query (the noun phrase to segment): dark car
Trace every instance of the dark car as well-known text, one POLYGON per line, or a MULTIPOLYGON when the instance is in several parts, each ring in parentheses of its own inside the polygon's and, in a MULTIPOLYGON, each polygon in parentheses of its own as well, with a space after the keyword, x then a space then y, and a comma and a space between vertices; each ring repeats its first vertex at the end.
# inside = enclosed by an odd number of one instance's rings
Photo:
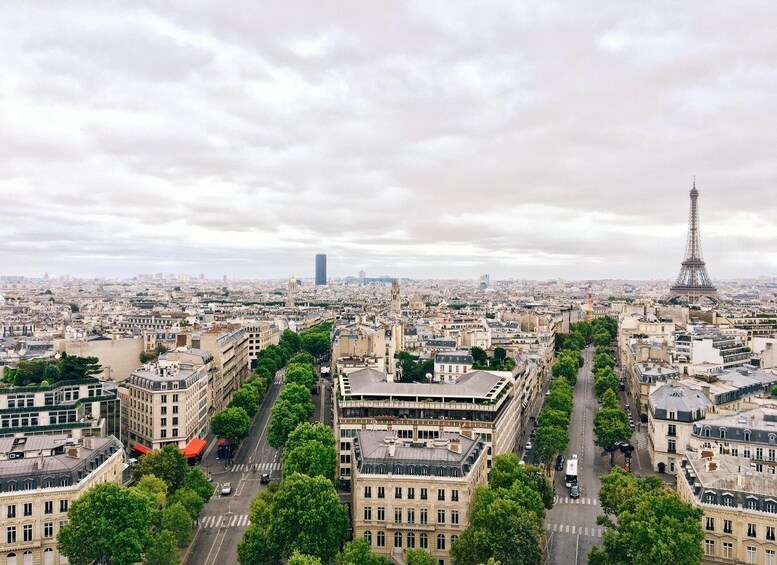
POLYGON ((264 472, 261 476, 260 480, 260 484, 268 484, 271 482, 271 478, 269 474, 265 473, 264 472))
POLYGON ((536 436, 537 432, 537 430, 536 429, 532 429, 530 433, 530 437, 533 438, 536 436))
POLYGON ((559 471, 564 469, 565 459, 563 455, 559 455, 556 460, 555 465, 555 470, 559 471))
POLYGON ((573 483, 570 489, 570 494, 571 498, 575 499, 580 497, 580 492, 579 487, 577 483, 573 483))

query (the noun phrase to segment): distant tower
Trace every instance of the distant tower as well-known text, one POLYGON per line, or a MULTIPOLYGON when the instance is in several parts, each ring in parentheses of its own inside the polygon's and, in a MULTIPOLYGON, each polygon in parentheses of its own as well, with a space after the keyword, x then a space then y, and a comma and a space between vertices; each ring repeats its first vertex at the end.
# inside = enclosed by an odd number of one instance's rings
POLYGON ((690 192, 690 203, 689 224, 685 256, 680 272, 674 284, 670 289, 669 299, 684 299, 691 303, 697 303, 703 296, 717 303, 718 299, 717 290, 712 284, 703 259, 699 232, 698 197, 699 193, 696 187, 694 178, 693 187, 690 192))
POLYGON ((317 254, 315 257, 315 285, 327 285, 327 256, 324 254, 317 254))
POLYGON ((293 274, 288 281, 287 293, 285 306, 288 308, 293 308, 295 304, 295 296, 297 288, 297 283, 296 279, 293 274))
POLYGON ((395 278, 392 283, 391 292, 391 310, 394 312, 401 312, 400 289, 399 280, 395 278))

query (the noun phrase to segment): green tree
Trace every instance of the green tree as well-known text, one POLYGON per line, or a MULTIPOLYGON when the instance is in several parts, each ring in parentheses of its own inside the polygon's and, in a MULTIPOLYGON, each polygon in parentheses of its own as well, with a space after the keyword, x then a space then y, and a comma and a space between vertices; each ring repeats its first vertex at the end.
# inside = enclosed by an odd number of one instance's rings
POLYGON ((576 383, 578 368, 575 363, 571 358, 565 356, 563 357, 559 357, 554 363, 552 367, 552 374, 554 378, 563 377, 571 384, 576 383))
POLYGON ((299 425, 307 420, 309 415, 305 407, 286 400, 281 399, 276 402, 272 409, 272 420, 268 428, 267 433, 268 442, 277 449, 285 444, 290 433, 299 425))
POLYGON ((638 492, 638 480, 630 473, 619 467, 614 467, 608 475, 601 477, 602 486, 599 493, 600 503, 605 514, 619 515, 625 504, 631 500, 638 492))
POLYGON ((597 330, 592 337, 592 341, 596 347, 605 347, 609 346, 612 339, 611 335, 605 330, 597 330))
POLYGON ((315 357, 319 357, 322 356, 329 351, 330 345, 330 340, 329 335, 314 334, 312 335, 304 335, 302 338, 302 349, 315 357))
POLYGON ((169 505, 180 504, 187 510, 191 520, 197 520, 199 517, 204 506, 204 502, 197 492, 189 488, 183 487, 178 490, 169 497, 169 505))
POLYGON ((243 386, 235 392, 229 404, 230 407, 242 408, 247 413, 249 417, 253 417, 257 413, 261 397, 259 392, 256 388, 249 386, 243 386))
POLYGON ((270 529, 252 521, 251 525, 247 529, 238 545, 238 563, 241 565, 277 565, 281 563, 279 549, 275 546, 270 538, 270 529))
POLYGON ((619 381, 616 375, 611 370, 595 380, 594 390, 597 397, 601 399, 607 390, 612 390, 616 395, 619 387, 619 381))
POLYGON ((594 418, 594 444, 601 447, 610 453, 610 464, 612 465, 614 461, 614 455, 617 443, 626 443, 631 439, 632 431, 628 423, 628 419, 625 413, 619 409, 602 409, 597 412, 594 418))
POLYGON ((539 461, 547 466, 558 453, 562 453, 567 447, 569 443, 569 438, 567 430, 554 426, 547 427, 539 427, 535 438, 534 447, 536 455, 539 461))
POLYGON ((586 346, 586 339, 581 333, 577 332, 573 332, 566 336, 564 343, 564 349, 569 349, 573 350, 578 351, 582 349, 586 346))
POLYGON ((617 397, 616 392, 609 388, 603 394, 601 399, 602 405, 602 409, 618 409, 619 405, 617 397))
POLYGON ((186 457, 180 451, 176 445, 171 444, 164 447, 160 450, 152 451, 140 458, 139 462, 133 469, 133 479, 139 480, 146 475, 153 475, 164 481, 167 486, 169 495, 174 492, 183 485, 189 469, 186 457))
POLYGON ((341 552, 336 556, 336 565, 391 565, 391 561, 386 557, 377 555, 372 553, 370 542, 364 538, 358 538, 345 544, 341 552))
POLYGON ((295 550, 317 557, 327 562, 335 557, 341 543, 347 536, 349 521, 345 507, 340 504, 339 497, 331 482, 321 477, 310 477, 300 474, 293 474, 285 478, 274 498, 270 536, 273 545, 281 549, 281 556, 289 556, 295 550))
POLYGON ((172 533, 180 548, 186 545, 191 541, 192 533, 192 519, 190 514, 184 506, 179 502, 175 502, 162 510, 161 515, 161 526, 163 530, 167 530, 172 533))
POLYGON ((204 503, 211 499, 214 491, 214 486, 205 474, 200 467, 194 467, 189 470, 184 483, 184 488, 189 489, 197 493, 204 503))
POLYGON ((289 345, 290 349, 295 352, 301 350, 302 344, 300 336, 295 332, 291 330, 287 329, 281 334, 280 343, 284 343, 289 345))
POLYGON ((547 397, 545 405, 547 409, 557 410, 571 415, 573 407, 573 401, 571 395, 565 393, 560 391, 555 391, 551 390, 551 394, 547 397))
POLYGON ((599 353, 601 354, 597 354, 594 360, 594 371, 606 368, 612 369, 615 365, 615 362, 612 357, 608 354, 604 353, 599 353))
POLYGON ((771 396, 776 397, 777 397, 777 385, 773 385, 770 390, 770 392, 771 396))
POLYGON ((407 565, 437 565, 438 562, 436 558, 430 555, 426 550, 419 548, 411 548, 406 551, 405 558, 407 565))
POLYGON ((173 534, 166 530, 160 530, 154 536, 148 549, 143 557, 143 561, 144 565, 179 565, 181 562, 181 555, 177 545, 176 540, 173 534))
POLYGON ((537 422, 540 427, 556 426, 564 429, 568 429, 570 422, 570 418, 567 412, 550 408, 545 408, 537 418, 537 422))
POLYGON ((294 364, 289 366, 286 372, 285 377, 286 384, 298 384, 309 390, 317 383, 317 376, 312 366, 308 364, 294 364))
POLYGON ((168 487, 166 483, 161 479, 152 474, 148 474, 141 477, 139 481, 132 488, 149 499, 152 507, 159 509, 163 508, 167 502, 167 495, 168 487))
POLYGON ((251 419, 244 409, 239 407, 229 407, 224 410, 214 415, 211 421, 211 428, 212 432, 221 438, 229 439, 239 441, 247 437, 250 430, 251 423, 251 419))
POLYGON ((314 408, 309 387, 306 387, 300 384, 292 383, 286 385, 279 396, 279 401, 288 401, 299 406, 304 409, 308 417, 313 414, 314 408))
POLYGON ((333 432, 331 428, 321 423, 315 424, 304 422, 296 427, 289 435, 285 447, 288 450, 294 449, 305 444, 309 441, 315 441, 320 443, 325 446, 336 448, 337 444, 333 432))
POLYGON ((71 380, 82 379, 89 376, 94 376, 102 372, 102 368, 97 357, 82 357, 69 355, 63 352, 59 361, 60 375, 60 380, 71 380))
POLYGON ((99 559, 104 558, 114 565, 131 565, 140 561, 144 550, 150 544, 151 506, 148 498, 135 490, 124 488, 115 483, 107 482, 92 487, 78 499, 73 502, 68 513, 68 522, 61 528, 57 537, 59 551, 68 558, 71 565, 90 565, 99 559))
POLYGON ((17 367, 13 373, 13 383, 17 386, 26 386, 43 383, 42 382, 54 383, 60 381, 60 370, 58 364, 49 360, 40 359, 28 360, 23 359, 18 362, 17 367))
POLYGON ((488 356, 484 349, 476 346, 470 347, 470 353, 473 359, 473 364, 480 366, 484 366, 488 365, 488 356))
POLYGON ((297 551, 295 551, 291 556, 288 561, 288 565, 322 565, 321 560, 317 557, 312 556, 303 554, 297 551))
POLYGON ((494 359, 500 367, 505 364, 504 363, 507 357, 507 350, 501 347, 496 347, 494 350, 494 359))
POLYGON ((495 456, 492 468, 489 474, 489 485, 494 489, 504 489, 508 491, 516 484, 520 484, 531 489, 540 495, 540 499, 544 508, 549 509, 553 507, 554 494, 553 487, 540 467, 532 465, 521 465, 516 454, 512 453, 495 456))
POLYGON ((314 366, 315 364, 315 359, 310 353, 303 352, 296 355, 289 360, 288 365, 298 364, 314 366))
POLYGON ((676 493, 664 487, 641 492, 633 496, 622 511, 617 515, 617 525, 609 523, 604 534, 604 548, 594 547, 589 555, 589 562, 594 564, 619 565, 624 564, 645 565, 657 563, 671 563, 675 565, 699 565, 703 556, 702 543, 704 539, 704 533, 701 526, 702 510, 682 501, 676 493))
POLYGON ((290 450, 286 449, 283 453, 283 468, 284 476, 289 476, 295 473, 299 473, 310 476, 322 476, 336 485, 338 464, 337 453, 334 447, 325 445, 316 441, 309 441, 290 450))

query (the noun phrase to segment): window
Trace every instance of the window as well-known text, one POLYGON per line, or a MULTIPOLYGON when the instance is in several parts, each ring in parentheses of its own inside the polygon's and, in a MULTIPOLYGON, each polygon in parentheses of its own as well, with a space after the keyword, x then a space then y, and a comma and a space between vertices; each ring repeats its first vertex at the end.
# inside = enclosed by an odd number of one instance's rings
POLYGON ((428 534, 424 533, 420 533, 419 540, 419 547, 423 549, 428 549, 428 534))
POLYGON ((714 540, 711 540, 707 539, 704 543, 704 554, 707 556, 714 556, 715 554, 715 544, 714 540))
POLYGON ((167 424, 167 419, 168 418, 164 417, 162 418, 161 419, 161 426, 166 426, 167 424))
POLYGON ((46 522, 43 529, 44 531, 44 538, 52 538, 53 536, 53 522, 46 522))
POLYGON ((367 498, 371 498, 372 494, 371 487, 369 486, 365 486, 364 493, 364 497, 367 498))
POLYGON ((378 507, 377 510, 377 520, 380 521, 385 521, 385 507, 378 507))
POLYGON ((33 512, 33 507, 32 503, 24 503, 23 508, 23 515, 26 516, 31 516, 33 512))
POLYGON ((407 534, 407 547, 410 548, 414 548, 415 546, 415 535, 412 531, 407 534))
POLYGON ((45 501, 44 504, 44 513, 47 514, 52 514, 53 512, 53 501, 45 501))
POLYGON ((755 449, 755 459, 762 460, 763 460, 763 448, 758 447, 758 448, 755 449))
POLYGON ((443 489, 438 489, 438 501, 444 501, 445 499, 445 490, 443 489))
POLYGON ((8 544, 12 544, 16 543, 16 527, 14 526, 10 526, 6 528, 7 537, 6 535, 7 542, 8 544))
POLYGON ((752 546, 746 546, 746 564, 755 564, 757 555, 756 547, 752 546))
POLYGON ((402 546, 402 533, 398 531, 394 533, 394 547, 399 548, 403 547, 402 546))
POLYGON ((720 439, 725 439, 726 437, 726 429, 722 428, 719 431, 719 435, 720 439))
POLYGON ((757 510, 758 503, 757 499, 749 498, 748 497, 746 504, 747 509, 753 510, 757 510))
POLYGON ((732 520, 724 520, 723 527, 723 532, 726 533, 731 534, 733 529, 732 526, 732 520))
POLYGON ((452 535, 451 538, 451 546, 453 546, 456 541, 457 541, 458 537, 457 535, 452 535))
POLYGON ((765 504, 765 511, 771 513, 777 513, 777 502, 776 502, 772 500, 768 500, 765 504))
POLYGON ((368 542, 371 547, 372 544, 372 534, 370 530, 364 532, 364 537, 368 542))
POLYGON ((386 544, 385 537, 385 532, 381 531, 380 530, 377 534, 377 546, 380 547, 385 547, 385 542, 386 544))
POLYGON ((8 505, 7 510, 7 518, 11 519, 12 518, 16 518, 16 505, 8 505))
POLYGON ((178 428, 173 428, 172 433, 172 437, 177 437, 179 435, 178 432, 178 428))
POLYGON ((732 496, 724 496, 722 502, 724 507, 725 506, 730 507, 734 507, 734 501, 732 496))
POLYGON ((457 510, 452 510, 451 513, 451 524, 455 524, 453 525, 459 524, 459 511, 457 510))
POLYGON ((676 440, 671 439, 669 440, 668 441, 668 446, 667 451, 670 453, 676 453, 676 440))
POLYGON ((706 530, 709 531, 713 531, 715 530, 714 525, 714 518, 710 517, 706 517, 706 530))
POLYGON ((178 402, 179 400, 179 395, 177 394, 173 394, 172 397, 172 401, 174 402, 178 402))
POLYGON ((751 523, 748 523, 747 532, 747 536, 755 538, 757 533, 756 525, 751 523))
POLYGON ((667 435, 670 436, 676 436, 676 425, 674 424, 669 424, 668 426, 668 430, 667 435))
POLYGON ((372 507, 370 506, 365 506, 363 509, 363 519, 366 521, 370 521, 372 518, 372 507))
POLYGON ((174 425, 178 425, 179 421, 177 420, 179 420, 177 416, 174 416, 172 419, 172 424, 174 425))
POLYGON ((775 527, 773 526, 767 526, 766 529, 766 539, 771 541, 775 541, 775 527))
POLYGON ((402 509, 400 508, 395 508, 394 521, 394 523, 398 523, 396 524, 402 523, 402 509))
POLYGON ((420 499, 423 500, 427 500, 428 497, 427 488, 421 488, 420 493, 420 499))
POLYGON ((749 442, 751 439, 751 433, 749 430, 745 430, 747 431, 744 431, 744 441, 749 442))
POLYGON ((415 489, 413 487, 409 487, 407 490, 407 498, 412 500, 413 499, 415 498, 414 493, 415 489))
POLYGON ((765 565, 777 565, 777 560, 775 557, 775 550, 767 549, 765 551, 765 565))
POLYGON ((441 550, 445 550, 446 541, 445 539, 445 535, 443 534, 438 534, 437 539, 437 549, 443 551, 441 550))
POLYGON ((68 511, 68 503, 69 501, 65 499, 61 500, 60 501, 60 512, 65 513, 68 511))
POLYGON ((723 553, 722 557, 730 559, 733 557, 733 544, 729 542, 723 542, 723 553))
POLYGON ((385 487, 379 486, 378 489, 378 498, 385 498, 385 487))
POLYGON ((415 522, 415 510, 412 508, 408 508, 407 511, 407 523, 412 524, 416 523, 415 522))
POLYGON ((457 490, 452 490, 451 493, 451 500, 455 502, 458 502, 459 500, 459 491, 457 490))
POLYGON ((25 524, 23 527, 23 536, 24 542, 28 542, 32 541, 33 535, 33 528, 32 524, 25 524))
POLYGON ((400 487, 395 487, 395 499, 401 499, 402 497, 402 488, 400 487))
POLYGON ((444 524, 445 522, 445 510, 443 509, 438 509, 437 522, 439 524, 444 524))
POLYGON ((428 510, 424 508, 423 507, 420 511, 420 524, 425 526, 428 522, 428 510))

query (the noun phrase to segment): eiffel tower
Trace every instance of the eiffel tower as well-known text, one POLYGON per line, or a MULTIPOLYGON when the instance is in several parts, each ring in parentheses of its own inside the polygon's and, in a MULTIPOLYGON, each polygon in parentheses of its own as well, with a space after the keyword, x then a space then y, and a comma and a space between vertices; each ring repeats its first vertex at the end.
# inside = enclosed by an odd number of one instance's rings
POLYGON ((702 257, 702 251, 699 231, 698 200, 699 193, 696 187, 694 178, 693 187, 690 192, 690 205, 689 224, 685 256, 680 272, 674 284, 670 289, 669 300, 675 299, 684 300, 690 303, 698 303, 702 297, 718 303, 719 298, 716 289, 713 285, 707 272, 705 263, 702 257))

